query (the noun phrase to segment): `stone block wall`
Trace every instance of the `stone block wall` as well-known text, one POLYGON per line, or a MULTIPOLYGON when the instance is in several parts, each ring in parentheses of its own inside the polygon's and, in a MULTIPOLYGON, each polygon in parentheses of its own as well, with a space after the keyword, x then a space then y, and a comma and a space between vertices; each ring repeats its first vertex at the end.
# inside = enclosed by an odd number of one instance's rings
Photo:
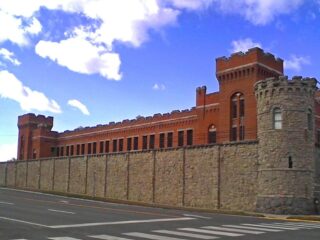
POLYGON ((212 209, 247 210, 253 211, 255 207, 257 191, 257 152, 258 146, 257 142, 247 142, 234 144, 202 146, 170 149, 101 155, 95 155, 46 159, 34 161, 21 161, 4 163, 0 164, 0 184, 12 187, 35 189, 57 192, 66 192, 106 198, 175 206, 195 207, 212 209))

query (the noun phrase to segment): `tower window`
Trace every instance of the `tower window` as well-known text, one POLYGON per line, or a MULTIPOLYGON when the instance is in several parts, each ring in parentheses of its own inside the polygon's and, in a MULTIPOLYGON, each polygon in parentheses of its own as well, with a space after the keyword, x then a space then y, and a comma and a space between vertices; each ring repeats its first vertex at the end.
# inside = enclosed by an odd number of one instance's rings
POLYGON ((280 108, 275 108, 273 111, 273 121, 274 129, 282 129, 282 112, 280 108))
POLYGON ((231 108, 232 118, 237 118, 237 99, 235 98, 232 99, 231 108))
POLYGON ((289 168, 293 168, 293 163, 292 158, 290 155, 288 158, 288 166, 289 168))
POLYGON ((243 117, 245 114, 244 108, 245 104, 243 96, 242 98, 240 98, 239 106, 240 104, 239 108, 241 109, 239 109, 240 115, 240 117, 243 117))

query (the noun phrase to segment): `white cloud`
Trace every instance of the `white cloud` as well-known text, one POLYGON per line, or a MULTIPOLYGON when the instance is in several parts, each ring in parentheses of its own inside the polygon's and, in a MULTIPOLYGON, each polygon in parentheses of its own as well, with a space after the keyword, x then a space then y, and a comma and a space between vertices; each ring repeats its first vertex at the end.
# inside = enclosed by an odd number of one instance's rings
POLYGON ((252 42, 254 41, 250 38, 244 38, 246 39, 241 39, 232 41, 231 46, 232 44, 232 49, 229 51, 233 53, 238 52, 245 52, 249 49, 255 47, 263 48, 261 44, 257 42, 252 42))
POLYGON ((102 47, 98 47, 83 39, 79 37, 71 38, 62 41, 58 43, 46 41, 40 41, 36 46, 35 50, 38 55, 44 58, 47 57, 53 61, 57 62, 59 65, 64 66, 71 70, 75 72, 81 73, 88 74, 98 73, 104 77, 111 79, 117 80, 121 79, 121 73, 119 73, 120 65, 121 63, 119 55, 117 53, 109 52, 102 47))
POLYGON ((12 159, 17 157, 17 145, 16 143, 14 144, 0 144, 0 162, 4 162, 12 159))
POLYGON ((28 87, 23 85, 21 81, 20 81, 11 73, 5 70, 0 72, 0 97, 10 99, 15 101, 19 103, 21 108, 27 111, 34 110, 43 111, 47 111, 55 113, 61 113, 60 107, 56 101, 48 99, 43 93, 36 91, 32 90, 28 87))
POLYGON ((304 0, 235 0, 215 0, 216 4, 219 6, 220 10, 226 13, 239 14, 245 17, 247 20, 256 25, 264 25, 274 20, 276 16, 284 14, 288 14, 299 8, 304 2, 304 0))
POLYGON ((166 0, 166 2, 171 2, 173 6, 177 7, 178 8, 183 8, 191 10, 197 10, 205 8, 211 5, 214 1, 215 0, 166 0))
POLYGON ((68 105, 69 105, 78 109, 85 115, 90 115, 90 114, 87 108, 84 104, 79 101, 75 99, 70 100, 68 101, 68 105))
POLYGON ((154 84, 152 89, 155 90, 165 90, 166 88, 164 84, 158 84, 156 83, 154 84))
POLYGON ((284 62, 284 68, 287 69, 293 70, 298 72, 299 71, 301 70, 303 65, 307 65, 311 63, 309 57, 302 57, 304 56, 299 57, 295 55, 291 55, 290 59, 286 59, 284 62))
POLYGON ((4 48, 0 48, 0 58, 1 56, 4 60, 8 61, 13 64, 17 66, 19 66, 21 64, 15 57, 13 52, 11 52, 8 50, 4 48))

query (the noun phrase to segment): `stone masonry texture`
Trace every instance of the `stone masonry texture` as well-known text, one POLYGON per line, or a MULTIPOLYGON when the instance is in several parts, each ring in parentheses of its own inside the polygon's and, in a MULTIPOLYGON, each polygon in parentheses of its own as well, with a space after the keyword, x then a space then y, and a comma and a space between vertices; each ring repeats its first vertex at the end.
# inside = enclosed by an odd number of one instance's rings
POLYGON ((6 164, 0 164, 0 186, 5 186, 6 184, 6 164))
POLYGON ((81 194, 85 194, 86 188, 86 170, 87 166, 86 165, 86 159, 83 157, 72 157, 74 158, 70 158, 70 173, 69 188, 69 192, 72 193, 81 194))
POLYGON ((67 158, 64 158, 60 159, 55 159, 54 176, 54 189, 52 190, 59 192, 67 192, 68 190, 68 185, 69 181, 68 177, 69 167, 69 159, 67 158))
POLYGON ((19 187, 24 188, 26 187, 27 173, 27 166, 28 162, 17 162, 16 165, 16 186, 19 187))
POLYGON ((106 171, 105 173, 106 167, 106 156, 89 156, 87 160, 88 165, 87 168, 87 179, 86 194, 91 196, 104 197, 105 195, 105 189, 106 171))
POLYGON ((40 189, 43 190, 52 190, 53 186, 53 177, 54 172, 53 168, 54 164, 54 160, 53 159, 50 159, 46 160, 41 160, 41 164, 40 179, 40 189))
POLYGON ((27 166, 28 168, 27 182, 27 186, 25 187, 33 189, 38 189, 39 187, 40 169, 40 161, 38 160, 34 161, 29 161, 27 166))

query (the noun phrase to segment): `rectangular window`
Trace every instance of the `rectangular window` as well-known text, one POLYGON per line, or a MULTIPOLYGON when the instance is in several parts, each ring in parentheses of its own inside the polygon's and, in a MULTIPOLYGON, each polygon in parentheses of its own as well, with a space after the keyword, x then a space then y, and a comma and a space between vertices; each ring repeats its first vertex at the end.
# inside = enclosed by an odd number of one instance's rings
POLYGON ((154 149, 155 145, 155 135, 150 135, 149 138, 149 149, 154 149))
POLYGON ((97 143, 95 142, 93 142, 93 154, 96 154, 97 152, 97 143))
POLYGON ((193 130, 189 129, 191 130, 187 130, 187 145, 189 146, 193 145, 193 130))
POLYGON ((240 117, 244 117, 245 112, 244 105, 245 107, 244 100, 245 99, 240 99, 240 117))
POLYGON ((123 139, 119 139, 119 152, 122 152, 123 150, 123 139))
POLYGON ((138 137, 134 137, 134 150, 138 150, 138 137))
POLYGON ((61 156, 60 155, 60 148, 58 147, 57 146, 56 151, 57 157, 61 156))
POLYGON ((209 131, 208 139, 208 143, 211 144, 216 143, 216 131, 209 131))
POLYGON ((178 146, 180 147, 184 145, 184 131, 179 131, 178 134, 178 146))
POLYGON ((74 154, 74 145, 71 145, 70 150, 70 155, 73 156, 74 154))
POLYGON ((132 147, 132 138, 127 138, 127 151, 131 151, 132 147))
POLYGON ((70 151, 70 147, 68 145, 66 148, 66 156, 69 156, 70 152, 68 151, 70 151))
POLYGON ((244 140, 245 136, 245 126, 240 126, 239 131, 239 138, 240 140, 244 140))
POLYGON ((237 127, 232 127, 231 132, 231 141, 237 141, 237 127))
POLYGON ((80 144, 77 144, 76 147, 76 155, 80 155, 80 144))
POLYGON ((148 141, 147 136, 143 136, 143 142, 142 146, 143 144, 142 148, 143 150, 147 149, 148 146, 146 145, 148 145, 147 142, 148 141))
POLYGON ((167 132, 167 147, 169 148, 173 147, 173 132, 169 132, 168 134, 167 132))
POLYGON ((159 148, 164 148, 165 134, 163 133, 162 132, 159 136, 159 148))
POLYGON ((113 142, 113 152, 117 152, 117 139, 114 139, 113 142))
POLYGON ((91 154, 92 152, 92 143, 88 143, 88 154, 91 154))
POLYGON ((237 118, 237 102, 238 101, 234 100, 230 103, 232 104, 231 108, 232 118, 237 118))
POLYGON ((56 155, 56 148, 55 147, 51 147, 51 156, 55 157, 56 155))
POLYGON ((61 147, 60 150, 60 156, 64 156, 64 147, 61 147))
POLYGON ((85 144, 81 144, 81 155, 84 155, 85 153, 85 144))
POLYGON ((108 153, 110 152, 110 146, 109 148, 110 144, 110 143, 107 139, 107 141, 105 141, 105 152, 108 153))
POLYGON ((104 151, 104 142, 102 141, 100 141, 100 144, 99 153, 103 153, 104 151))
POLYGON ((320 130, 317 130, 317 143, 320 144, 320 130))

